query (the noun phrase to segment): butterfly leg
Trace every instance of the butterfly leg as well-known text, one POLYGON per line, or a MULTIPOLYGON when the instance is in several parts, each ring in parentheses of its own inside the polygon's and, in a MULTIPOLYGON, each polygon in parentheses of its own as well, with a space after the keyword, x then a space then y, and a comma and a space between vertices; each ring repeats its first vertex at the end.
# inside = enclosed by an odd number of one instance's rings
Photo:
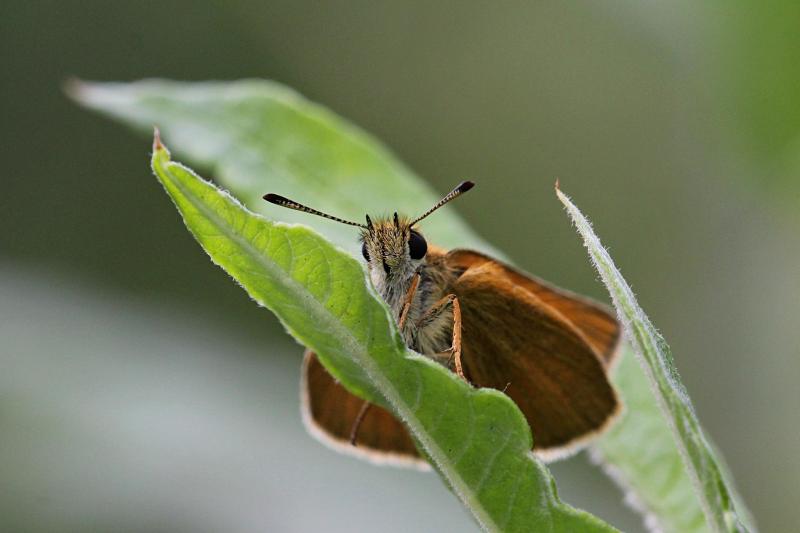
POLYGON ((461 357, 462 324, 460 306, 458 299, 454 294, 449 294, 438 301, 419 319, 417 325, 421 329, 431 324, 438 318, 448 305, 452 306, 453 322, 452 344, 448 351, 453 362, 454 361, 456 373, 466 381, 462 366, 461 357))
MULTIPOLYGON (((417 272, 414 277, 405 298, 404 303, 398 322, 398 325, 402 332, 406 322, 408 314, 419 284, 420 276, 417 272)), ((356 446, 358 431, 372 404, 365 400, 362 405, 351 429, 350 436, 350 441, 351 445, 356 446)))
POLYGON ((398 322, 398 326, 401 332, 404 328, 411 305, 420 281, 420 274, 418 273, 414 275, 411 284, 405 298, 404 303, 398 322))
POLYGON ((461 343, 462 329, 460 305, 458 299, 454 297, 453 300, 453 327, 452 350, 457 374, 463 379, 467 381, 463 371, 461 359, 461 343))

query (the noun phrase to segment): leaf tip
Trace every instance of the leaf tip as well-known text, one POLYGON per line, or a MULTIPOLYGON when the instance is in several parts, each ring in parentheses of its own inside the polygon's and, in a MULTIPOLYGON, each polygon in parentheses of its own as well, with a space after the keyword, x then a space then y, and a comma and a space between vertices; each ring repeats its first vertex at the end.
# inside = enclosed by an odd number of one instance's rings
POLYGON ((157 126, 153 126, 153 149, 154 153, 159 151, 166 150, 166 149, 161 140, 160 132, 157 126))
POLYGON ((560 187, 560 180, 557 178, 554 185, 554 189, 557 197, 562 203, 565 207, 569 207, 569 200, 567 196, 563 193, 560 187))
POLYGON ((84 103, 84 94, 86 90, 86 83, 74 76, 68 76, 62 83, 62 89, 66 96, 78 103, 84 103))
POLYGON ((157 175, 156 167, 168 163, 170 160, 170 152, 161 140, 160 132, 157 126, 153 126, 153 140, 152 149, 151 166, 157 175))

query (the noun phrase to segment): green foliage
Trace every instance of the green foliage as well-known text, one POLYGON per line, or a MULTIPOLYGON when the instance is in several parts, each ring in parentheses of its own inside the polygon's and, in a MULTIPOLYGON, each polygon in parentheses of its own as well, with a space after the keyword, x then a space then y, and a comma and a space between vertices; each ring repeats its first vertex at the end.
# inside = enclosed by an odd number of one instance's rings
POLYGON ((701 503, 709 526, 716 532, 744 532, 752 530, 750 519, 739 502, 734 489, 716 452, 705 435, 695 413, 687 392, 681 382, 670 350, 664 339, 656 330, 638 304, 631 289, 617 269, 610 256, 594 233, 589 222, 567 196, 557 190, 558 197, 565 206, 577 229, 583 238, 591 259, 610 293, 618 313, 624 324, 658 401, 668 419, 697 496, 701 503))
POLYGON ((405 422, 437 470, 486 531, 614 531, 597 519, 560 502, 548 471, 531 455, 532 438, 524 417, 510 399, 496 390, 472 388, 443 367, 406 349, 385 306, 369 287, 359 263, 307 227, 273 222, 249 212, 229 195, 201 179, 184 166, 171 162, 167 149, 156 140, 152 161, 153 169, 183 217, 185 224, 214 262, 236 279, 254 300, 273 311, 294 337, 317 353, 325 366, 351 391, 386 406, 405 422))
MULTIPOLYGON (((277 84, 260 81, 191 84, 161 81, 149 81, 126 84, 91 84, 74 86, 73 95, 83 103, 145 131, 157 122, 173 145, 194 162, 211 170, 219 182, 231 190, 248 209, 313 226, 327 238, 355 255, 359 255, 353 228, 286 210, 278 212, 260 199, 265 192, 276 192, 349 219, 361 219, 366 208, 390 206, 408 214, 422 212, 439 198, 373 138, 329 112, 277 84)), ((670 424, 660 410, 641 368, 626 350, 614 377, 628 409, 621 419, 595 446, 608 470, 612 470, 664 531, 681 532, 707 531, 700 502, 695 495, 670 428, 670 424)), ((472 232, 449 208, 426 220, 424 228, 431 241, 448 247, 467 246, 502 257, 472 232)), ((351 363, 348 372, 354 377, 349 387, 368 397, 380 396, 358 363, 351 363)), ((341 377, 343 369, 334 368, 328 357, 329 369, 341 377)), ((536 464, 531 475, 542 476, 544 471, 536 464)), ((352 286, 361 290, 363 277, 352 286)))

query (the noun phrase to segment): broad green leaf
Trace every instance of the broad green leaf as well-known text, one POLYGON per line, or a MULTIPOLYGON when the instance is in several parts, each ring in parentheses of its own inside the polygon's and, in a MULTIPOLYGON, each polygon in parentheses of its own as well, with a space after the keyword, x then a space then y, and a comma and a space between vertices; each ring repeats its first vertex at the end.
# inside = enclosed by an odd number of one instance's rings
MULTIPOLYGON (((623 323, 658 403, 669 421, 678 448, 698 499, 701 503, 708 526, 715 532, 744 532, 754 530, 750 518, 737 496, 725 467, 700 425, 687 392, 680 379, 669 347, 638 304, 630 287, 619 272, 609 254, 593 231, 590 223, 565 194, 557 189, 557 195, 565 207, 582 238, 592 261, 609 291, 620 319, 623 323)), ((610 441, 603 444, 607 458, 612 459, 615 452, 610 441)), ((646 432, 646 425, 641 421, 637 427, 646 432)), ((679 501, 662 503, 679 506, 679 501)), ((641 452, 646 454, 647 448, 642 448, 641 452)), ((618 434, 615 442, 621 441, 618 434)), ((693 524, 694 519, 687 517, 693 524)))
MULTIPOLYGON (((360 221, 366 211, 394 209, 410 214, 423 211, 439 198, 372 137, 279 84, 262 81, 184 83, 153 80, 131 83, 73 84, 71 94, 85 105, 116 118, 140 130, 147 131, 157 122, 173 146, 195 163, 209 169, 220 183, 231 190, 249 209, 288 221, 299 221, 311 225, 335 243, 358 256, 353 229, 335 223, 267 205, 260 199, 265 192, 276 192, 340 216, 360 221)), ((667 421, 658 408, 642 370, 626 350, 615 377, 627 408, 625 415, 599 443, 605 466, 633 492, 639 506, 666 532, 706 531, 700 503, 695 496, 667 421)), ((484 242, 457 217, 454 209, 445 209, 426 220, 424 229, 433 242, 450 247, 467 246, 503 257, 484 242)))
POLYGON ((531 454, 532 438, 524 416, 508 397, 493 389, 475 389, 438 364, 406 349, 385 305, 373 292, 359 263, 308 227, 274 222, 250 212, 235 199, 170 159, 169 153, 156 136, 152 161, 154 172, 174 202, 189 229, 214 262, 236 279, 254 300, 273 311, 296 340, 314 350, 323 362, 348 388, 389 407, 406 424, 438 472, 486 531, 610 532, 615 530, 597 519, 559 501, 550 472, 531 454))

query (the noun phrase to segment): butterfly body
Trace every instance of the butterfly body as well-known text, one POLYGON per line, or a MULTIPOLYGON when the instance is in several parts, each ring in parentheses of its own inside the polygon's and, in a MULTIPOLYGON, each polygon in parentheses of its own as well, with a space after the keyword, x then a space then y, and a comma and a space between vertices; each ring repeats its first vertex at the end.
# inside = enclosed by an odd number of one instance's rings
POLYGON ((401 333, 408 347, 424 355, 434 356, 450 348, 453 325, 453 313, 451 307, 445 306, 434 316, 426 316, 426 312, 447 295, 447 289, 455 277, 455 272, 446 266, 441 250, 425 245, 425 253, 421 257, 411 251, 422 253, 422 250, 412 250, 410 244, 412 240, 421 246, 424 239, 418 229, 413 227, 410 220, 396 216, 381 220, 369 221, 367 229, 361 233, 362 253, 373 285, 391 310, 395 320, 399 322, 407 304, 406 314, 401 333), (419 278, 412 299, 407 299, 415 277, 419 278))

